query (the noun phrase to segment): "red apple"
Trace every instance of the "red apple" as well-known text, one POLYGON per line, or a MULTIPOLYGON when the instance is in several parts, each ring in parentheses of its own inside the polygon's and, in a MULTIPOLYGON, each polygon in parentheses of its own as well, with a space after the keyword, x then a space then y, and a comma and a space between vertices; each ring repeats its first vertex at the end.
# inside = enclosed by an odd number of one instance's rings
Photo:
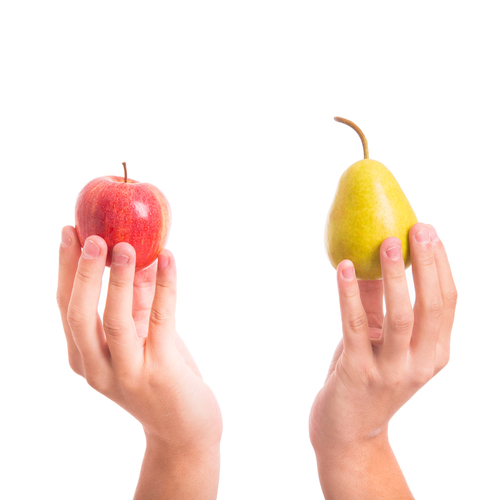
POLYGON ((77 199, 75 213, 76 229, 81 245, 90 235, 98 235, 106 241, 108 249, 106 265, 110 267, 113 246, 120 242, 128 242, 133 246, 136 252, 136 269, 139 270, 147 267, 154 262, 165 245, 171 225, 171 211, 169 203, 161 191, 151 184, 140 182, 127 178, 126 164, 124 162, 125 177, 111 176, 97 178, 89 182, 80 192, 77 199))

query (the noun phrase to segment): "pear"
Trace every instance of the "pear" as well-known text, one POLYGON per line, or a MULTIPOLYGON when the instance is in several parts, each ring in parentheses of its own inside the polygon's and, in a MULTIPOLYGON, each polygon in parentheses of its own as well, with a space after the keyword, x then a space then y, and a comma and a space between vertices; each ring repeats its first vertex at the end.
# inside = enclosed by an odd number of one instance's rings
POLYGON ((414 211, 394 176, 382 163, 369 158, 367 141, 361 130, 352 121, 335 116, 336 121, 346 124, 355 130, 361 138, 364 151, 364 159, 353 164, 342 174, 327 219, 325 239, 329 258, 335 269, 342 260, 348 259, 353 262, 358 280, 376 280, 382 277, 379 251, 382 242, 389 237, 397 237, 401 240, 405 269, 410 265, 409 230, 417 221, 414 211))

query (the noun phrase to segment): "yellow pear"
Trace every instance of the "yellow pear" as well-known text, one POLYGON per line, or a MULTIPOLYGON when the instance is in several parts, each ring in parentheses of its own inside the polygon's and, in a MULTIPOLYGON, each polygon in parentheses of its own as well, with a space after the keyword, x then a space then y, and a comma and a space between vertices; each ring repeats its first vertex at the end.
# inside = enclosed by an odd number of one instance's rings
POLYGON ((336 116, 335 120, 351 127, 357 132, 361 139, 364 151, 364 159, 353 164, 341 176, 327 220, 326 229, 326 246, 329 258, 335 269, 342 260, 348 259, 353 262, 358 280, 376 280, 382 277, 379 251, 382 242, 389 237, 396 237, 400 239, 406 269, 410 264, 409 230, 417 221, 414 211, 394 176, 382 163, 369 158, 367 141, 361 130, 353 122, 336 116))

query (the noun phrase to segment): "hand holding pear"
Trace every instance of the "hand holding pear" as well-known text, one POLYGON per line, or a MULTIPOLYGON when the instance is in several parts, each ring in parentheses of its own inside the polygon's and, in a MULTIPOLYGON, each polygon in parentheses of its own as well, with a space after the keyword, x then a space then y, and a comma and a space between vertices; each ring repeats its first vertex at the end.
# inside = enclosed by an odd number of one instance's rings
POLYGON ((341 261, 347 259, 353 262, 358 280, 376 280, 382 278, 379 251, 381 243, 388 237, 396 237, 400 239, 406 268, 410 266, 409 230, 417 221, 415 213, 394 176, 382 163, 369 158, 367 141, 361 130, 352 122, 343 118, 335 117, 336 121, 346 124, 355 130, 361 138, 365 158, 353 164, 341 176, 327 220, 326 231, 326 246, 329 258, 335 269, 341 261))

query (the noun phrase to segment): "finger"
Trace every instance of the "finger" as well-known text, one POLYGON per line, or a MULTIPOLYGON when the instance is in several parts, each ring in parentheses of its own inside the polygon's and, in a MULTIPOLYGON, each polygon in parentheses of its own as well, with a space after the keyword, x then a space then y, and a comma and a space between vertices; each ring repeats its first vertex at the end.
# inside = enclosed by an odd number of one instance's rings
POLYGON ((334 354, 331 362, 329 368, 325 382, 329 379, 331 375, 335 370, 338 361, 343 351, 343 339, 342 337, 334 352, 334 354))
POLYGON ((441 320, 441 328, 438 337, 438 347, 436 363, 436 372, 443 368, 447 363, 449 359, 450 347, 450 340, 457 302, 457 290, 453 278, 451 269, 444 246, 433 226, 428 225, 434 250, 434 255, 443 301, 443 312, 441 320))
POLYGON ((175 337, 175 344, 178 351, 182 357, 187 366, 198 376, 202 379, 202 376, 197 365, 187 347, 181 337, 176 332, 175 337))
POLYGON ((143 354, 142 349, 144 342, 138 338, 132 316, 133 294, 133 287, 135 272, 136 252, 130 244, 122 242, 115 245, 113 249, 108 290, 105 309, 103 316, 103 326, 109 348, 113 368, 119 372, 129 372, 139 365, 143 354))
POLYGON ((75 277, 81 252, 80 246, 76 231, 72 226, 65 226, 62 231, 59 252, 59 266, 57 296, 57 300, 67 344, 69 364, 74 371, 80 375, 84 375, 83 365, 80 353, 74 341, 67 318, 68 314, 68 307, 73 287, 75 277))
POLYGON ((411 346, 416 361, 421 367, 434 366, 434 362, 437 340, 441 325, 441 318, 443 310, 443 301, 435 259, 433 246, 430 239, 430 232, 425 224, 419 223, 412 227, 409 235, 415 291, 415 304, 414 308, 415 320, 414 332, 412 337, 411 346))
POLYGON ((383 321, 384 317, 383 304, 383 280, 360 280, 358 284, 360 291, 361 301, 367 316, 370 338, 374 341, 381 340, 383 321))
POLYGON ((154 264, 140 271, 136 272, 134 280, 133 305, 132 313, 136 327, 136 331, 139 338, 143 338, 147 336, 148 330, 150 313, 155 290, 157 267, 157 260, 154 264))
POLYGON ((345 260, 338 265, 337 272, 337 278, 341 313, 343 329, 343 341, 344 349, 347 355, 355 358, 359 362, 371 362, 373 359, 373 351, 369 336, 367 317, 362 304, 357 280, 352 262, 345 260))
POLYGON ((148 351, 160 358, 165 359, 174 345, 176 336, 175 327, 176 287, 177 285, 175 261, 172 253, 165 249, 159 255, 158 260, 155 293, 150 315, 147 345, 148 351))
POLYGON ((412 333, 413 323, 413 311, 405 274, 405 265, 402 254, 402 246, 399 238, 391 237, 383 241, 380 250, 380 255, 386 306, 386 314, 383 329, 383 344, 380 349, 381 362, 393 367, 395 363, 403 363, 406 357, 412 333))
POLYGON ((105 241, 98 236, 91 236, 85 241, 83 249, 78 265, 74 281, 73 289, 68 307, 68 322, 76 345, 81 354, 87 380, 90 374, 102 374, 103 370, 109 368, 109 353, 98 313, 98 305, 102 281, 102 276, 105 265, 107 250, 105 241))

